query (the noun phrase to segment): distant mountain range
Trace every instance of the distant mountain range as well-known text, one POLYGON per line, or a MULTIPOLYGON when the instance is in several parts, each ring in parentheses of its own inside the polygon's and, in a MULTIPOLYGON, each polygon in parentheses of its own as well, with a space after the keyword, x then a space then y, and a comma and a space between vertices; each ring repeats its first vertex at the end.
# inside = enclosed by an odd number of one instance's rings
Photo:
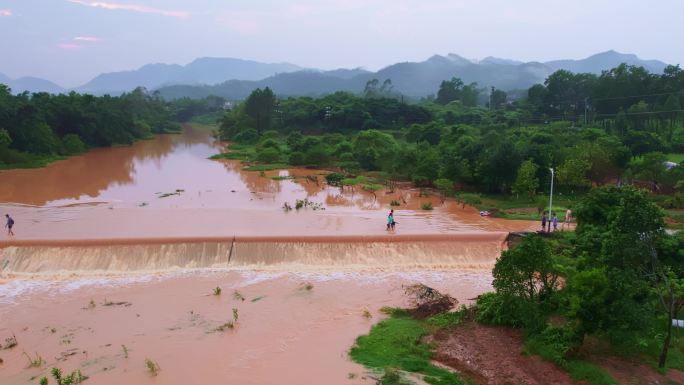
POLYGON ((535 84, 542 83, 552 73, 559 69, 565 69, 575 72, 588 72, 597 74, 617 66, 622 63, 644 67, 653 73, 660 73, 668 64, 653 60, 641 60, 635 55, 606 51, 581 60, 561 60, 544 63, 534 62, 525 63, 507 59, 488 57, 479 61, 469 60, 455 54, 449 54, 445 56, 435 55, 422 62, 407 62, 394 64, 375 72, 338 70, 332 71, 321 71, 307 70, 279 74, 257 81, 232 80, 214 85, 175 85, 163 87, 159 90, 163 97, 170 99, 184 97, 201 98, 212 94, 231 99, 243 99, 257 87, 270 87, 279 95, 317 95, 340 91, 362 92, 367 81, 376 78, 381 81, 391 79, 395 90, 405 95, 417 98, 436 93, 441 82, 455 76, 467 83, 475 82, 484 87, 494 86, 506 90, 526 89, 535 84))
POLYGON ((165 85, 182 84, 214 84, 233 79, 252 81, 260 80, 275 74, 298 71, 304 69, 291 63, 262 63, 253 61, 229 58, 200 58, 184 66, 164 64, 154 64, 146 65, 137 70, 108 73, 100 75, 84 85, 76 88, 76 91, 92 93, 119 93, 129 91, 139 86, 145 87, 149 89, 155 89, 165 85))
POLYGON ((50 81, 43 79, 31 77, 23 77, 16 79, 12 79, 0 72, 0 84, 4 84, 10 87, 14 93, 18 93, 26 91, 31 92, 40 92, 59 93, 66 92, 66 89, 50 81))
MULTIPOLYGON (((100 75, 84 85, 72 90, 96 94, 119 94, 141 86, 151 90, 158 89, 165 98, 193 97, 198 98, 213 94, 231 99, 242 99, 257 87, 271 87, 278 95, 318 95, 339 91, 362 92, 367 81, 376 78, 380 80, 391 79, 395 90, 411 97, 421 97, 436 93, 441 81, 457 76, 467 83, 475 82, 484 87, 494 86, 506 90, 525 89, 534 84, 543 82, 547 76, 559 69, 599 74, 622 63, 644 67, 653 73, 660 73, 668 64, 655 60, 643 60, 632 54, 623 54, 611 50, 580 60, 560 60, 545 62, 524 62, 493 57, 488 57, 478 61, 466 59, 456 54, 435 55, 422 62, 406 62, 394 64, 373 73, 360 68, 325 71, 304 68, 290 63, 267 63, 229 58, 200 58, 185 66, 169 64, 150 64, 135 70, 109 73, 100 75)), ((63 88, 49 81, 35 78, 10 79, 0 73, 0 83, 8 83, 14 92, 28 91, 65 92, 63 88)))

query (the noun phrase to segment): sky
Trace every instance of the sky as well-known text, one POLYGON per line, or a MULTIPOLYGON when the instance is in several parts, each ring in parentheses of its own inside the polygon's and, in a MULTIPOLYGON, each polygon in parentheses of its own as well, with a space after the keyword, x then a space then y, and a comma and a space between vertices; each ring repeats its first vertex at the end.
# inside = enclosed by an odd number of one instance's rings
POLYGON ((579 59, 611 49, 673 64, 684 64, 684 45, 682 41, 681 18, 684 13, 684 0, 393 0, 10 0, 0 0, 0 72, 10 77, 33 76, 48 79, 66 87, 80 86, 100 73, 135 69, 150 63, 186 64, 199 57, 230 57, 269 62, 290 62, 304 67, 326 69, 363 67, 372 71, 397 62, 424 60, 435 54, 455 53, 467 58, 501 57, 525 61, 545 61, 559 59, 579 59))

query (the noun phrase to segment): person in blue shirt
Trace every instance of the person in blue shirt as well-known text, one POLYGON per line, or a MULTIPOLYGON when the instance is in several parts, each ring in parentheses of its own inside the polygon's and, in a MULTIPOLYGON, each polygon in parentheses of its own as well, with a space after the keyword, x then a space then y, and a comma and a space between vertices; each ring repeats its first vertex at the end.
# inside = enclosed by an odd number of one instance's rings
POLYGON ((14 236, 13 230, 14 222, 13 218, 8 214, 6 214, 6 226, 5 226, 8 230, 8 236, 14 236))
POLYGON ((387 230, 394 229, 395 224, 394 220, 393 215, 394 210, 392 209, 389 214, 388 216, 387 223, 387 230))

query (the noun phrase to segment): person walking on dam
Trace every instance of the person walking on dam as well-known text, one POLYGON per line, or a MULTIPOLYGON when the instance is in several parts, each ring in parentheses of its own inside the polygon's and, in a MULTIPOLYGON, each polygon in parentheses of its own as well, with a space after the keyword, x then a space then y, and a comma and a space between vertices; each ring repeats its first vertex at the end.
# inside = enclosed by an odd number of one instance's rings
POLYGON ((7 236, 14 236, 13 228, 14 224, 14 221, 12 217, 8 214, 6 214, 6 224, 5 226, 8 230, 7 236))
POLYGON ((394 214, 394 210, 392 209, 388 215, 387 222, 387 230, 389 230, 394 228, 394 220, 393 216, 394 214))

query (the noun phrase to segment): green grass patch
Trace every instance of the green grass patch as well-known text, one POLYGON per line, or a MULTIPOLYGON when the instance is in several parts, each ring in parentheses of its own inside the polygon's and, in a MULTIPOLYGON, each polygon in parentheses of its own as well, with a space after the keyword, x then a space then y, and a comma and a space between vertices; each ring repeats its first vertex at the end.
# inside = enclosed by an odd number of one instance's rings
POLYGON ((243 170, 248 171, 269 171, 274 170, 285 169, 289 167, 289 165, 284 163, 274 163, 272 164, 260 164, 248 166, 244 168, 243 169, 243 170))
POLYGON ((232 160, 238 160, 245 161, 249 159, 249 155, 241 152, 228 152, 226 153, 222 153, 213 155, 208 159, 215 160, 219 160, 223 159, 232 160))
POLYGON ((681 163, 684 162, 684 153, 669 153, 671 154, 666 154, 667 160, 673 162, 677 163, 681 163))
POLYGON ((619 385, 606 371, 596 365, 585 361, 572 360, 567 363, 566 369, 574 381, 584 381, 592 385, 619 385))
MULTIPOLYGON (((539 207, 543 210, 548 210, 549 199, 548 195, 539 195, 532 199, 525 197, 516 197, 511 195, 468 193, 457 193, 456 198, 461 201, 475 207, 481 211, 489 211, 493 213, 495 217, 506 219, 519 220, 540 220, 539 207)), ((553 209, 558 215, 559 226, 564 219, 567 208, 572 207, 573 203, 579 200, 579 196, 562 194, 554 194, 553 201, 553 209)))
POLYGON ((208 159, 217 160, 223 159, 234 160, 239 160, 244 162, 248 162, 254 160, 256 156, 255 153, 255 147, 251 145, 235 144, 231 144, 227 147, 227 151, 223 153, 213 155, 208 159))
POLYGON ((618 385, 618 382, 613 379, 605 370, 596 365, 586 361, 574 359, 570 359, 564 358, 570 346, 559 333, 551 333, 543 332, 543 333, 528 337, 523 350, 526 354, 533 354, 538 355, 544 359, 553 363, 567 371, 570 376, 576 381, 584 381, 591 385, 618 385))
POLYGON ((223 118, 224 111, 215 111, 217 112, 208 113, 195 116, 191 118, 191 122, 201 124, 203 125, 218 126, 219 121, 223 118))
POLYGON ((434 326, 440 329, 452 329, 457 327, 462 324, 466 316, 465 309, 462 309, 456 312, 449 312, 436 315, 431 317, 426 320, 429 325, 434 326))
MULTIPOLYGON (((396 312, 394 316, 382 321, 373 327, 368 335, 359 337, 350 353, 353 360, 368 367, 379 371, 391 368, 423 375, 426 383, 438 385, 460 385, 468 383, 448 370, 437 367, 431 364, 432 353, 431 346, 421 341, 428 333, 426 326, 422 322, 396 312)), ((401 380, 393 378, 391 383, 400 384, 401 380)))
POLYGON ((20 161, 16 163, 3 163, 0 159, 0 170, 20 169, 24 169, 41 168, 46 166, 56 161, 63 160, 67 158, 67 156, 54 155, 42 157, 30 154, 25 157, 29 159, 20 161))
POLYGON ((292 179, 294 178, 290 176, 282 176, 278 175, 280 176, 272 176, 271 179, 277 181, 292 179))

